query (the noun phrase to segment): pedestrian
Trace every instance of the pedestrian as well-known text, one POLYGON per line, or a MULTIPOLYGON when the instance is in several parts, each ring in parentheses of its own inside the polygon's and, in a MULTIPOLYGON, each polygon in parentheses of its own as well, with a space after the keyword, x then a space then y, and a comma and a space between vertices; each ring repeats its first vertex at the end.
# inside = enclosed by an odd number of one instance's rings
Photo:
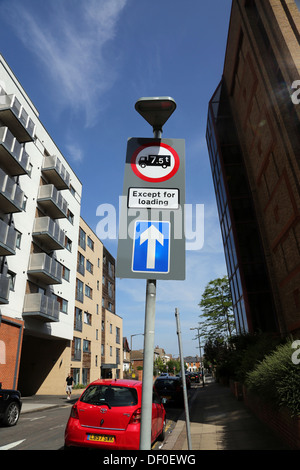
POLYGON ((66 392, 68 396, 67 395, 67 400, 70 400, 72 391, 72 388, 74 380, 71 374, 69 373, 66 379, 66 384, 67 382, 66 388, 66 392))

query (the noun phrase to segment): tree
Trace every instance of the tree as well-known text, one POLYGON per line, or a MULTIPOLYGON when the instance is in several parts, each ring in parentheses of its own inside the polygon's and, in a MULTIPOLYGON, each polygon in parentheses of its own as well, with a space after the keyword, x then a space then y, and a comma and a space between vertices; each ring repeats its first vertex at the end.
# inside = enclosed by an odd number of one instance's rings
POLYGON ((235 326, 234 317, 232 311, 232 301, 228 277, 226 275, 222 278, 218 278, 209 282, 206 287, 199 305, 203 312, 199 317, 203 320, 200 323, 202 329, 201 334, 206 340, 219 341, 220 343, 227 342, 235 332, 235 326))

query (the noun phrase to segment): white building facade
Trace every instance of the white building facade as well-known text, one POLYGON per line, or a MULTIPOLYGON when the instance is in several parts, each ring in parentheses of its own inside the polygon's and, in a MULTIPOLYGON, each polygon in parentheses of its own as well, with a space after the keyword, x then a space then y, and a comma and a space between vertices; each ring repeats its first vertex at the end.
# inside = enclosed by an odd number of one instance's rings
POLYGON ((70 343, 73 337, 77 252, 82 184, 42 124, 37 110, 0 54, 0 313, 0 378, 3 388, 19 388, 23 395, 37 393, 56 393, 63 387, 70 363, 70 343))

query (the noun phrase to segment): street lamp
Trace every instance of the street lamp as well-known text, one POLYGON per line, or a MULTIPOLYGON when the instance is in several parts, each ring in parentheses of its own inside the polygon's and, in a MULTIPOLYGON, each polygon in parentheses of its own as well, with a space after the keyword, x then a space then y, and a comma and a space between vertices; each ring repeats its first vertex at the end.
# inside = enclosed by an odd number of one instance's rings
POLYGON ((170 97, 142 97, 136 102, 135 107, 136 111, 151 125, 153 129, 154 137, 160 138, 162 133, 162 128, 171 115, 176 109, 176 103, 174 99, 170 97))
POLYGON ((132 351, 132 337, 135 336, 140 335, 144 335, 144 333, 138 333, 140 334, 136 334, 130 335, 131 340, 130 341, 130 348, 132 351))
MULTIPOLYGON (((144 335, 144 356, 143 369, 142 392, 142 406, 141 419, 140 442, 140 450, 151 450, 151 433, 152 411, 153 377, 154 332, 155 328, 155 313, 156 291, 156 279, 147 279, 146 292, 145 318, 144 335)), ((136 111, 152 126, 154 138, 161 138, 162 128, 176 108, 176 103, 172 97, 143 97, 138 100, 135 105, 136 111)))

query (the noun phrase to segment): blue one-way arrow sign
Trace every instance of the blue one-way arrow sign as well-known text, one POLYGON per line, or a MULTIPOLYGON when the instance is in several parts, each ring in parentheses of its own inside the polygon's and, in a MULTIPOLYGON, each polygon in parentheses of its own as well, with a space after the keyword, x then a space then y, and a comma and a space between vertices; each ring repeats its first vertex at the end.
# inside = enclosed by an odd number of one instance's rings
POLYGON ((135 224, 132 261, 132 271, 137 272, 169 273, 170 264, 170 222, 154 221, 136 221, 135 224))

